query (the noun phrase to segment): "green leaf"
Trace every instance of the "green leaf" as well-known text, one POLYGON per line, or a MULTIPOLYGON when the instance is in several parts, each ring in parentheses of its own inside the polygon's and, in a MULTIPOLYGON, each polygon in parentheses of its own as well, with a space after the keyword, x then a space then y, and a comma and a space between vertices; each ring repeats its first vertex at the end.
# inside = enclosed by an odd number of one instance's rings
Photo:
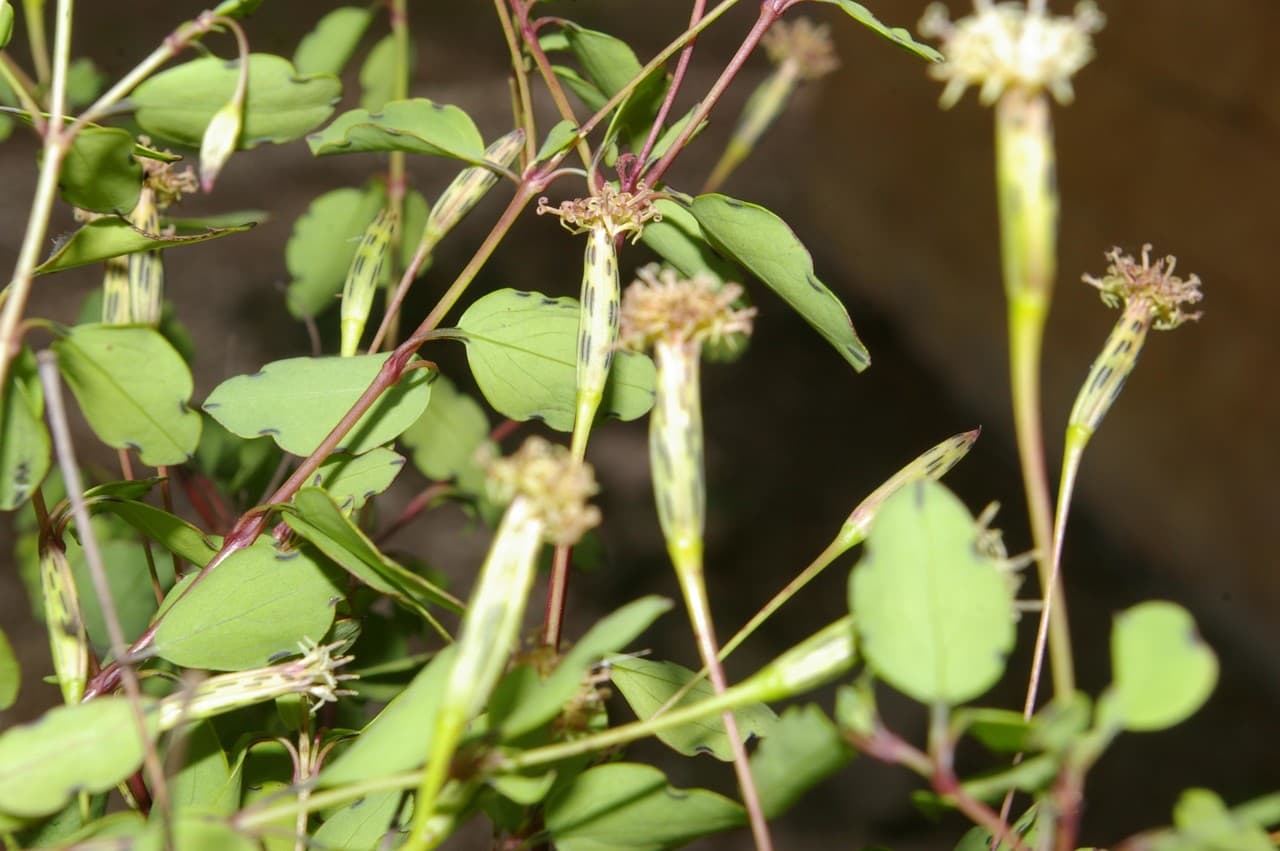
POLYGON ((667 199, 659 199, 653 203, 663 218, 646 223, 641 235, 641 241, 687 278, 705 273, 722 281, 741 280, 741 274, 733 265, 718 255, 711 249, 698 221, 686 208, 675 202, 667 199))
MULTIPOLYGON (((974 827, 964 835, 953 851, 991 851, 993 835, 982 827, 974 827)), ((1033 804, 1012 826, 1027 847, 1037 847, 1036 836, 1036 829, 1038 813, 1038 805, 1033 804)), ((1007 840, 1001 842, 995 851, 1013 851, 1013 845, 1007 840)))
MULTIPOLYGON (((78 791, 101 792, 109 790, 133 773, 141 763, 143 753, 133 709, 126 698, 107 696, 86 703, 54 708, 33 723, 10 728, 0 735, 0 811, 16 816, 33 817, 55 813, 78 791)), ((155 717, 148 717, 151 736, 155 735, 155 717)))
POLYGON ((717 194, 696 197, 689 208, 706 237, 715 248, 746 269, 777 293, 831 344, 858 372, 870 365, 870 356, 853 327, 846 310, 837 297, 816 277, 811 255, 787 224, 764 207, 717 194))
POLYGON ((408 770, 422 765, 429 751, 434 731, 434 722, 453 663, 454 651, 452 646, 440 652, 414 678, 410 685, 365 727, 353 745, 325 767, 318 779, 319 786, 330 787, 351 784, 408 770))
POLYGON ((0 629, 0 711, 8 709, 16 702, 19 691, 21 679, 21 670, 18 660, 6 635, 0 629))
POLYGON ((379 847, 380 840, 390 827, 397 813, 403 794, 400 790, 376 792, 360 798, 327 817, 324 822, 311 836, 315 847, 340 851, 365 851, 379 847))
POLYGON ((535 158, 535 162, 543 162, 570 146, 575 140, 577 133, 577 127, 572 121, 562 120, 551 128, 546 137, 535 158))
POLYGON ((850 584, 851 609, 867 663, 883 680, 922 703, 960 704, 985 692, 1000 678, 1015 638, 1012 588, 997 564, 975 546, 979 528, 965 506, 941 484, 923 479, 905 487, 886 500, 872 525, 865 556, 853 571, 850 584))
POLYGON ((470 397, 461 393, 447 377, 439 374, 432 383, 432 399, 423 415, 401 435, 401 441, 411 451, 414 464, 426 477, 438 481, 457 480, 460 489, 468 493, 478 493, 484 490, 484 472, 475 455, 480 447, 489 444, 489 421, 482 407, 470 397))
POLYGON ((606 104, 609 98, 592 83, 583 77, 575 69, 555 64, 551 69, 556 77, 593 112, 598 111, 606 104))
POLYGON ((513 694, 499 686, 490 703, 491 725, 499 729, 502 737, 509 740, 536 729, 556 717, 579 689, 588 670, 607 655, 621 651, 673 605, 671 601, 661 597, 651 596, 634 601, 601 620, 560 659, 553 672, 544 679, 535 679, 513 694))
POLYGON ((1066 697, 1057 697, 1033 717, 1032 726, 1027 743, 1030 748, 1056 754, 1063 754, 1088 730, 1092 714, 1092 701, 1081 691, 1066 697))
POLYGON ((266 488, 279 464, 281 456, 279 449, 269 438, 243 439, 229 432, 208 414, 203 414, 204 425, 200 444, 196 449, 195 462, 201 472, 219 484, 227 495, 243 504, 255 501, 266 488))
POLYGON ((265 0, 225 0, 213 9, 213 15, 239 19, 251 15, 265 0))
POLYGON ((43 395, 35 370, 34 356, 25 347, 14 361, 4 394, 0 401, 0 511, 11 511, 23 505, 48 474, 51 463, 51 448, 49 436, 43 421, 43 395))
POLYGON ((110 258, 153 249, 167 249, 200 243, 248 230, 257 223, 249 222, 227 227, 202 229, 192 232, 179 232, 174 235, 145 234, 125 220, 114 218, 102 218, 86 224, 58 243, 48 258, 36 268, 35 274, 42 275, 105 261, 110 258))
POLYGON ((1175 833, 1158 837, 1150 846, 1155 851, 1272 851, 1274 846, 1263 827, 1249 822, 1227 808, 1219 796, 1207 789, 1194 788, 1183 791, 1174 809, 1175 833))
POLYGON ((286 265, 292 277, 286 291, 288 310, 297 318, 319 315, 326 309, 339 303, 338 297, 362 235, 366 228, 386 202, 385 190, 380 184, 370 183, 361 189, 345 188, 330 191, 316 198, 296 221, 286 247, 286 265))
POLYGON ((359 79, 362 91, 360 102, 360 107, 372 112, 380 109, 394 98, 396 83, 396 48, 394 35, 388 34, 378 41, 370 51, 361 67, 359 79))
POLYGON ((368 8, 346 6, 337 8, 322 17, 313 30, 302 38, 292 60, 299 74, 340 74, 348 61, 373 18, 372 10, 368 8))
POLYGON ((340 566, 368 585, 403 602, 410 602, 422 605, 439 605, 456 612, 463 610, 460 602, 426 579, 401 566, 383 554, 338 506, 328 494, 320 489, 307 487, 300 490, 293 500, 292 509, 284 518, 291 528, 340 566))
MULTIPOLYGON (((577 301, 570 298, 550 298, 537 293, 503 289, 480 298, 463 315, 457 324, 467 347, 468 361, 480 389, 492 406, 503 415, 519 421, 539 419, 556 431, 569 432, 573 426, 576 379, 576 348, 579 311, 577 301)), ((614 360, 600 409, 601 414, 629 421, 645 414, 653 404, 654 369, 648 357, 630 352, 619 352, 614 360)))
POLYGON ((167 782, 170 801, 178 811, 198 810, 228 817, 239 807, 239 784, 233 782, 230 764, 213 725, 204 720, 192 725, 176 747, 183 755, 184 762, 180 770, 170 776, 167 782))
POLYGON ((1217 683, 1218 663, 1213 652, 1203 641, 1190 614, 1175 604, 1167 602, 1146 602, 1121 613, 1115 620, 1111 640, 1113 683, 1109 693, 1122 726, 1129 731, 1155 731, 1175 726, 1193 715, 1209 698, 1217 683))
POLYGON ((13 9, 7 0, 0 0, 0 48, 6 47, 10 40, 13 29, 14 14, 13 9))
MULTIPOLYGON (((90 833, 95 837, 101 835, 98 830, 105 832, 110 829, 108 819, 102 818, 106 812, 108 793, 85 795, 86 806, 82 809, 81 801, 73 799, 57 813, 30 823, 17 837, 19 847, 30 848, 66 847, 90 833)), ((9 817, 0 815, 0 822, 9 817)))
POLYGON ((312 153, 318 156, 333 154, 378 151, 397 151, 455 158, 475 164, 483 163, 485 144, 472 119, 458 107, 436 103, 422 98, 387 102, 380 111, 357 109, 342 114, 323 130, 309 136, 308 140, 312 153))
POLYGON ((59 187, 62 198, 73 206, 99 213, 127 214, 136 206, 142 186, 142 168, 134 158, 134 139, 128 131, 119 128, 87 127, 76 135, 59 174, 59 187))
MULTIPOLYGON (((204 403, 204 409, 231 432, 247 439, 269 434, 282 450, 302 457, 311 454, 374 381, 389 353, 351 357, 293 358, 270 363, 254 374, 233 377, 219 384, 204 403)), ((357 455, 392 441, 421 415, 430 399, 430 373, 424 369, 411 369, 361 417, 335 450, 357 455)))
POLYGON ((745 813, 738 804, 715 793, 703 789, 678 790, 671 787, 660 770, 646 765, 616 763, 594 767, 553 792, 546 805, 545 822, 558 851, 606 851, 610 849, 630 849, 634 851, 656 851, 679 846, 699 837, 740 827, 745 823, 745 813))
POLYGON ((786 710, 751 758, 751 771, 756 781, 764 814, 772 819, 789 809, 803 794, 852 760, 855 752, 843 739, 838 730, 815 703, 802 706, 793 706, 786 710))
POLYGON ((358 456, 340 453, 333 454, 318 468, 309 482, 310 486, 322 488, 343 511, 359 511, 367 500, 384 491, 389 487, 405 464, 404 457, 388 449, 380 447, 358 456))
POLYGON ((899 27, 889 27, 882 23, 864 6, 851 0, 819 0, 839 7, 855 20, 901 47, 931 62, 939 62, 944 59, 940 53, 928 45, 915 41, 907 29, 899 27))
POLYGON ((83 414, 99 439, 113 448, 137 450, 143 463, 152 466, 184 464, 192 455, 201 437, 201 417, 187 406, 194 387, 191 374, 183 358, 159 332, 144 326, 75 325, 51 344, 57 356, 59 369, 75 396, 83 414))
POLYGON ((66 100, 68 109, 73 110, 91 103, 102 91, 108 79, 107 75, 96 67, 92 60, 82 57, 69 62, 66 81, 66 100))
MULTIPOLYGON (((341 83, 333 75, 301 75, 287 59, 269 54, 252 54, 249 58, 249 82, 244 111, 244 122, 237 148, 250 149, 265 142, 281 143, 300 138, 327 119, 341 94, 341 83)), ((184 145, 199 147, 206 128, 216 112, 232 100, 239 73, 239 60, 227 61, 214 57, 203 57, 167 70, 141 83, 130 97, 137 107, 136 121, 147 132, 184 145)))
MULTIPOLYGON (((644 69, 627 43, 610 35, 568 23, 561 28, 567 40, 568 47, 582 65, 587 78, 607 97, 616 94, 644 69)), ((606 134, 606 139, 611 140, 620 135, 625 137, 637 152, 643 144, 665 94, 667 82, 664 70, 658 66, 635 88, 631 94, 617 109, 606 134)))
POLYGON ((106 512, 119 517, 150 540, 157 543, 172 553, 198 567, 203 567, 217 552, 218 546, 199 529, 181 518, 150 505, 133 499, 109 497, 93 500, 90 507, 96 512, 106 512))
MULTIPOLYGON (((158 607, 145 551, 137 540, 116 538, 98 541, 103 560, 107 568, 107 579, 123 632, 129 637, 140 635, 145 630, 158 607)), ((110 652, 111 641, 100 599, 93 592, 94 587, 86 558, 78 543, 71 539, 67 544, 67 554, 76 586, 80 591, 80 600, 85 628, 92 646, 100 655, 110 652)), ((172 585, 174 576, 166 559, 156 564, 162 589, 172 585)))
POLYGON ((250 547, 235 552, 193 587, 190 579, 182 581, 170 592, 163 605, 167 610, 155 633, 152 649, 157 655, 182 667, 229 671, 241 670, 265 665, 277 654, 296 653, 301 640, 321 641, 334 618, 333 604, 343 593, 310 552, 304 549, 283 554, 261 539, 250 547))
POLYGON ((952 728, 958 732, 967 732, 992 751, 1014 753, 1025 751, 1032 731, 1032 722, 1024 718, 1020 712, 995 708, 964 708, 954 711, 952 718, 952 728))
MULTIPOLYGON (((651 661, 637 658, 626 658, 613 661, 610 669, 611 679, 639 719, 646 720, 665 707, 671 697, 694 677, 694 672, 675 663, 651 661)), ((658 739, 685 756, 708 754, 721 761, 731 761, 733 757, 729 739, 722 720, 717 716, 658 733, 658 739)), ((767 705, 758 704, 733 710, 743 739, 753 736, 768 737, 778 724, 778 716, 767 705)), ((716 692, 704 678, 668 709, 692 705, 713 697, 716 692)))

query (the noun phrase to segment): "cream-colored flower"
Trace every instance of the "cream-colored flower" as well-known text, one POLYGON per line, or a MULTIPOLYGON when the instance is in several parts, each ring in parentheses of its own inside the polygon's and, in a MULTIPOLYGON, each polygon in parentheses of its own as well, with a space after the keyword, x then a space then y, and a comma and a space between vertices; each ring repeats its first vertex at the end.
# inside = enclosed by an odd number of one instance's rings
POLYGON ((620 323, 620 343, 627 348, 643 350, 659 338, 686 342, 718 342, 735 333, 747 334, 751 332, 755 308, 734 308, 734 303, 743 293, 742 287, 735 283, 720 284, 715 278, 702 274, 683 279, 675 269, 654 263, 637 270, 637 278, 623 294, 620 323))
POLYGON ((490 495, 496 502, 506 503, 518 498, 528 499, 534 515, 545 525, 545 537, 552 543, 576 543, 587 530, 600 523, 600 511, 586 501, 599 491, 592 468, 589 464, 574 462, 567 449, 538 437, 531 437, 512 455, 493 459, 488 466, 488 484, 490 495))
POLYGON ((1142 249, 1140 263, 1117 247, 1105 254, 1110 262, 1105 275, 1100 278, 1089 275, 1082 276, 1083 281, 1098 289, 1103 302, 1110 307, 1130 306, 1140 302, 1153 321, 1153 327, 1159 330, 1171 330, 1189 320, 1199 320, 1201 312, 1184 313, 1181 306, 1198 303, 1202 298, 1200 278, 1193 274, 1185 280, 1175 275, 1176 257, 1171 255, 1152 263, 1150 259, 1151 245, 1146 243, 1142 249))
POLYGON ((831 40, 829 27, 825 24, 815 24, 807 18, 801 17, 790 24, 783 20, 776 21, 761 40, 771 61, 780 66, 791 64, 797 77, 806 80, 815 80, 836 70, 840 65, 831 40))
POLYGON ((559 216, 563 226, 574 233, 582 233, 598 227, 604 228, 611 238, 630 231, 637 239, 647 221, 660 221, 661 217, 653 203, 654 196, 643 183, 638 183, 635 193, 620 191, 611 184, 604 184, 599 194, 563 202, 557 206, 550 205, 546 198, 539 199, 538 214, 550 213, 559 216))
POLYGON ((940 39, 944 61, 930 66, 930 75, 947 83, 940 101, 945 109, 955 104, 971 84, 980 88, 980 101, 990 105, 1007 89, 1018 88, 1034 92, 1048 89, 1060 103, 1069 103, 1073 97, 1071 78, 1095 56, 1091 35, 1101 29, 1105 19, 1091 0, 1078 3, 1073 16, 1053 17, 1042 11, 1042 3, 1031 9, 1019 2, 992 3, 988 0, 976 0, 974 14, 952 22, 945 7, 936 2, 927 8, 919 26, 922 35, 940 39))

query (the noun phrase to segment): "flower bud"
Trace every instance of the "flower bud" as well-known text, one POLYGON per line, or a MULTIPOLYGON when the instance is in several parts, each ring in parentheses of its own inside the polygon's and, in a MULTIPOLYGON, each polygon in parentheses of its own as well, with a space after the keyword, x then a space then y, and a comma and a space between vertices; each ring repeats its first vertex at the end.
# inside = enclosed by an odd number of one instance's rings
POLYGON ((40 552, 40 567, 45 619, 55 673, 65 704, 72 705, 79 703, 83 695, 88 676, 89 644, 74 578, 64 549, 54 542, 45 542, 40 552))
POLYGON ((212 190, 216 179, 221 170, 237 147, 242 128, 244 99, 242 95, 238 95, 220 109, 215 114, 206 128, 201 144, 200 157, 200 181, 202 190, 207 193, 212 190))
POLYGON ((4 48, 9 42, 12 35, 14 18, 14 12, 8 0, 0 0, 0 48, 4 48))
POLYGON ((343 292, 340 319, 341 336, 340 353, 344 358, 356 354, 376 293, 381 283, 382 270, 399 220, 390 209, 382 209, 366 228, 348 271, 343 292))
POLYGON ((129 263, 127 257, 113 257, 106 260, 103 282, 102 323, 115 325, 130 324, 132 320, 129 281, 129 263))
MULTIPOLYGON (((155 326, 159 324, 163 309, 164 289, 164 267, 160 250, 145 250, 128 255, 129 318, 131 322, 155 326)), ((129 217, 134 227, 146 235, 155 236, 160 232, 159 215, 155 191, 144 185, 137 204, 129 217)))
MULTIPOLYGON (((493 170, 480 166, 474 166, 461 171, 438 198, 432 207, 425 226, 423 239, 434 246, 473 208, 498 179, 498 175, 493 170)), ((484 159, 505 168, 511 164, 519 153, 524 141, 523 129, 516 129, 499 138, 486 149, 484 159)))

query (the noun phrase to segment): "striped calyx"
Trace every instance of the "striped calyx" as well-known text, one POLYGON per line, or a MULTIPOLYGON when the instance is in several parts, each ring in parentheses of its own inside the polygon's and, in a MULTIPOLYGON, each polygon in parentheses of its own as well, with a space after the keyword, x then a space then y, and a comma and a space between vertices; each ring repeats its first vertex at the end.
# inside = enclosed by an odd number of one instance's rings
POLYGON ((55 674, 65 703, 71 705, 81 702, 87 681, 89 662, 89 644, 76 585, 65 550, 58 544, 49 542, 42 547, 40 553, 40 573, 45 616, 55 674))
POLYGON ((1098 289, 1104 303, 1111 307, 1123 307, 1123 312, 1091 367, 1085 382, 1078 394, 1069 419, 1069 432, 1086 441, 1096 430, 1123 388, 1136 363, 1150 329, 1171 330, 1190 320, 1199 320, 1201 312, 1185 313, 1182 306, 1198 303, 1202 297, 1199 278, 1193 274, 1184 280, 1174 274, 1176 258, 1169 256, 1152 263, 1150 259, 1151 244, 1143 245, 1140 262, 1114 248, 1106 256, 1111 262, 1105 275, 1099 278, 1084 274, 1083 281, 1098 289))
POLYGON ((599 491, 591 465, 573 460, 568 450, 538 437, 530 437, 513 455, 493 459, 488 466, 488 487, 491 498, 500 503, 526 502, 532 517, 541 524, 543 538, 553 544, 575 544, 587 530, 599 524, 600 512, 596 507, 588 504, 587 500, 599 491))
POLYGON ((340 355, 348 357, 356 354, 377 290, 382 284, 384 265, 399 219, 391 209, 383 208, 366 227, 350 266, 344 284, 340 316, 340 355))
MULTIPOLYGON (((462 219, 497 181, 499 175, 493 170, 479 165, 462 170, 441 194, 432 206, 424 230, 424 238, 433 246, 462 219)), ((509 167, 519 153, 524 142, 524 132, 519 128, 501 137, 485 150, 485 160, 503 168, 509 167)))
POLYGON ((1072 17, 1054 17, 1039 9, 1029 9, 1021 2, 976 2, 974 14, 952 22, 941 2, 929 5, 918 26, 924 36, 940 39, 944 61, 929 66, 930 75, 946 83, 940 102, 944 109, 956 104, 970 84, 979 87, 979 99, 985 104, 993 103, 1007 90, 1016 88, 1032 94, 1047 90, 1062 104, 1073 100, 1071 78, 1094 57, 1092 34, 1100 30, 1106 19, 1091 0, 1078 3, 1072 17))

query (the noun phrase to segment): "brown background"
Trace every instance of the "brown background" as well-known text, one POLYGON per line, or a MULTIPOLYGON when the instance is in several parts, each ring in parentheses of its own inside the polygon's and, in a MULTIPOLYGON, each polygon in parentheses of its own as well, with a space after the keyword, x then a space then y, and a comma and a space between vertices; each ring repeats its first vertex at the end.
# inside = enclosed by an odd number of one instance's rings
MULTIPOLYGON (((1205 320, 1170 334, 1153 334, 1137 373, 1086 454, 1065 566, 1084 687, 1094 693, 1107 681, 1106 637, 1112 613, 1143 598, 1164 597, 1191 607, 1224 664, 1223 683, 1207 711, 1171 733, 1123 739, 1093 777, 1085 838, 1100 843, 1164 820, 1179 788, 1207 784, 1235 801, 1280 785, 1275 746, 1280 698, 1280 573, 1274 548, 1277 406, 1273 378, 1280 354, 1270 327, 1280 306, 1273 282, 1280 74, 1266 50, 1280 27, 1280 7, 1270 0, 1225 0, 1217 5, 1127 0, 1103 5, 1110 22, 1098 39, 1099 58, 1077 80, 1078 103, 1056 111, 1063 204, 1060 275, 1045 364, 1045 407, 1051 460, 1060 449, 1059 424, 1115 317, 1077 277, 1103 271, 1103 250, 1151 241, 1205 281, 1205 320)), ((984 439, 948 481, 974 510, 997 498, 1011 551, 1029 547, 1009 425, 1003 315, 992 195, 991 116, 972 96, 946 114, 920 62, 821 7, 814 13, 835 23, 844 68, 802 92, 785 119, 725 192, 765 204, 788 220, 814 253, 819 273, 844 299, 874 358, 873 369, 858 377, 781 302, 754 286, 761 313, 755 345, 739 365, 706 370, 712 522, 708 564, 722 632, 729 632, 822 547, 854 502, 902 463, 945 435, 983 424, 984 439)), ((236 156, 212 198, 193 200, 191 210, 271 209, 274 218, 234 242, 169 253, 170 291, 198 343, 197 400, 224 378, 305 348, 305 336, 283 308, 283 245, 293 220, 322 190, 358 184, 382 165, 373 156, 314 160, 299 143, 236 156)), ((607 564, 575 584, 572 613, 577 630, 608 608, 643 593, 675 593, 649 504, 642 423, 604 428, 592 448, 605 489, 607 564)), ((778 823, 781 848, 861 847, 942 848, 959 833, 957 821, 934 829, 905 803, 914 782, 904 772, 861 760, 778 823)), ((489 3, 410 3, 419 60, 412 92, 464 107, 490 138, 506 129, 504 51, 489 3)), ((76 49, 118 75, 199 4, 137 1, 80 3, 76 49)), ((546 221, 527 216, 475 285, 475 294, 503 285, 573 294, 580 248, 546 221)), ((634 39, 643 59, 678 31, 687 2, 549 2, 547 10, 634 39)), ((744 650, 734 669, 740 674, 841 612, 847 561, 744 650)), ((33 177, 33 146, 17 136, 0 147, 0 267, 16 255, 33 177)), ((485 542, 479 534, 456 535, 462 518, 446 511, 397 543, 467 579, 485 542)), ((28 657, 25 700, 4 722, 30 717, 54 694, 34 681, 49 667, 20 590, 5 581, 0 614, 28 657)), ((290 54, 300 33, 336 3, 269 0, 247 26, 255 50, 290 54)), ((753 60, 708 131, 671 174, 674 187, 694 192, 765 63, 753 60)), ((491 197, 443 247, 411 311, 419 315, 467 258, 504 199, 491 197)), ((707 87, 750 23, 749 0, 702 39, 687 90, 688 103, 707 87)), ((98 277, 85 271, 40 281, 31 313, 68 321, 98 277)), ((657 655, 692 663, 694 651, 677 615, 654 641, 657 655)), ((453 165, 417 158, 411 164, 414 183, 431 197, 448 181, 453 165)), ((670 762, 673 781, 727 786, 721 766, 670 762)), ((872 7, 889 23, 914 26, 923 4, 885 1, 872 7)), ((919 714, 888 694, 886 709, 903 732, 921 734, 919 714)), ((1017 705, 1025 658, 990 702, 1017 705)), ((466 377, 455 353, 443 355, 446 371, 466 377)), ((747 847, 740 835, 705 847, 747 847)))

